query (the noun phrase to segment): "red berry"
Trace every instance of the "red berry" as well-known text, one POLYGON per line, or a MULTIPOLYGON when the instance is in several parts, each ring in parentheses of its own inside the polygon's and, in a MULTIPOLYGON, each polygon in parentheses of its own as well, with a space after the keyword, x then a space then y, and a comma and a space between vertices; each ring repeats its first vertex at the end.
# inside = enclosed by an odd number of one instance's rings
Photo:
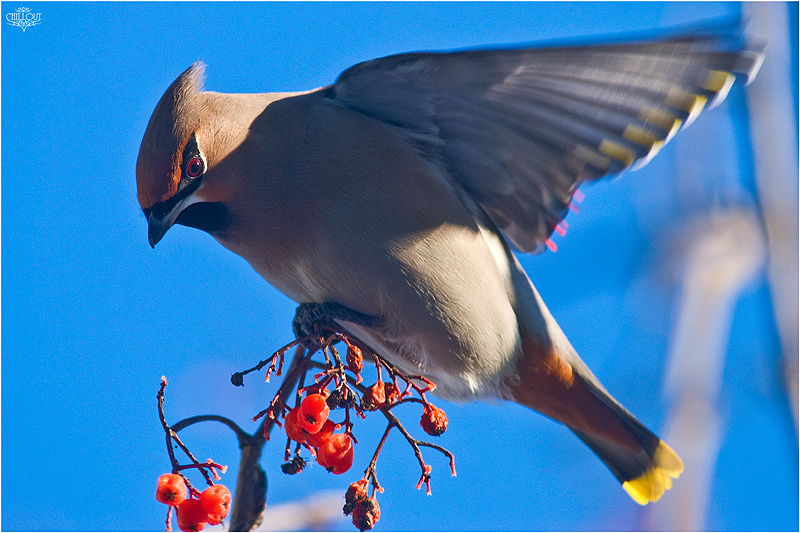
POLYGON ((219 521, 223 518, 227 517, 230 509, 231 499, 231 494, 228 488, 220 483, 207 488, 200 495, 199 500, 204 511, 211 517, 221 517, 219 521))
POLYGON ((156 499, 160 502, 168 505, 175 506, 180 505, 186 498, 187 492, 186 485, 182 477, 176 474, 165 474, 159 477, 157 486, 156 499))
POLYGON ((368 530, 373 528, 380 518, 380 508, 375 497, 372 498, 364 499, 355 504, 352 514, 352 521, 355 526, 362 531, 368 530))
POLYGON ((317 433, 322 427, 328 416, 330 410, 324 396, 320 394, 309 394, 302 402, 299 408, 298 422, 301 427, 311 434, 317 433))
POLYGON ((305 442, 308 435, 299 424, 299 408, 294 408, 289 411, 284 421, 284 427, 289 438, 301 444, 305 442))
POLYGON ((327 419, 320 430, 316 433, 307 435, 306 439, 306 443, 310 446, 317 448, 321 447, 324 443, 334 432, 336 425, 332 420, 327 419))
POLYGON ((207 520, 208 525, 218 525, 223 522, 224 517, 221 515, 216 515, 208 514, 207 517, 208 522, 207 520))
POLYGON ((385 403, 386 399, 384 389, 384 384, 381 382, 377 382, 364 393, 362 397, 362 409, 369 411, 375 411, 385 403))
POLYGON ((421 419, 420 424, 424 431, 430 435, 435 436, 441 435, 447 429, 447 418, 445 412, 429 403, 424 405, 423 412, 421 419))
POLYGON ((208 518, 207 514, 203 509, 198 499, 187 499, 177 507, 177 523, 179 528, 183 531, 194 532, 200 531, 208 524, 208 518))
POLYGON ((341 474, 347 471, 352 466, 354 455, 354 451, 352 439, 349 435, 343 433, 333 435, 327 439, 319 449, 317 457, 317 462, 334 474, 341 474))

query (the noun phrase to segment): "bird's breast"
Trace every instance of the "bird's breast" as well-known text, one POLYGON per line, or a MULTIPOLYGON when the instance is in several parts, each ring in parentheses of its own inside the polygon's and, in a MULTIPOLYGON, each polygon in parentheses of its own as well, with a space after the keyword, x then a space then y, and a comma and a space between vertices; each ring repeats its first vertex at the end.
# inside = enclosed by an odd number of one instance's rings
POLYGON ((385 327, 373 330, 354 329, 374 348, 402 368, 431 376, 447 396, 465 398, 478 394, 492 395, 518 352, 519 339, 509 261, 513 260, 501 237, 483 223, 437 166, 419 154, 390 127, 346 108, 298 96, 269 121, 270 128, 279 128, 283 113, 301 117, 276 135, 274 131, 258 134, 259 139, 275 138, 270 147, 245 142, 242 150, 258 150, 265 167, 247 176, 246 190, 229 206, 231 223, 219 241, 247 260, 267 281, 296 302, 335 302, 367 315, 381 317, 385 327))

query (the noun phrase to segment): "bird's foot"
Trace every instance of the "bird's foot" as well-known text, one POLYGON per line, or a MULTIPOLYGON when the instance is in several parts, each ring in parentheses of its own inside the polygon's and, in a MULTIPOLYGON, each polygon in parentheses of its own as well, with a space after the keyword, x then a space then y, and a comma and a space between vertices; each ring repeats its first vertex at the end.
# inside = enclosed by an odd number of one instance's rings
POLYGON ((371 328, 380 325, 380 318, 363 314, 337 303, 333 302, 315 303, 301 303, 297 308, 293 323, 293 331, 297 340, 319 333, 319 326, 342 332, 343 327, 336 322, 340 320, 371 328))

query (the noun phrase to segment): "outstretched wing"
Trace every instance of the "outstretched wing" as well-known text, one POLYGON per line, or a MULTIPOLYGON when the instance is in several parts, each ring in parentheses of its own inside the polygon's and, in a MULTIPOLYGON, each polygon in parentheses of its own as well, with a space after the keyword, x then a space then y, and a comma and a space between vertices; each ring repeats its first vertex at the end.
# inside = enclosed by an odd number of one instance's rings
POLYGON ((764 58, 761 52, 743 49, 737 36, 706 35, 649 42, 587 46, 400 54, 358 64, 343 72, 327 94, 340 103, 399 128, 422 152, 444 165, 454 180, 477 201, 516 248, 525 251, 539 250, 566 213, 570 199, 580 183, 646 164, 678 130, 690 124, 704 108, 717 106, 726 96, 737 74, 751 81, 764 58))

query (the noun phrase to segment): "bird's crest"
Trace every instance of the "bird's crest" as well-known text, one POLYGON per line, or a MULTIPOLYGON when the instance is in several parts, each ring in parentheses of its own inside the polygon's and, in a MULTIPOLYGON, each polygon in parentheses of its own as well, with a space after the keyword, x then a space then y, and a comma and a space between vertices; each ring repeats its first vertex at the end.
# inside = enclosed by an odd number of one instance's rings
POLYGON ((137 193, 140 205, 144 210, 175 195, 181 176, 182 154, 188 140, 199 124, 198 96, 201 92, 205 76, 205 64, 198 60, 177 78, 166 91, 158 103, 149 121, 140 149, 136 167, 137 181, 137 193))

